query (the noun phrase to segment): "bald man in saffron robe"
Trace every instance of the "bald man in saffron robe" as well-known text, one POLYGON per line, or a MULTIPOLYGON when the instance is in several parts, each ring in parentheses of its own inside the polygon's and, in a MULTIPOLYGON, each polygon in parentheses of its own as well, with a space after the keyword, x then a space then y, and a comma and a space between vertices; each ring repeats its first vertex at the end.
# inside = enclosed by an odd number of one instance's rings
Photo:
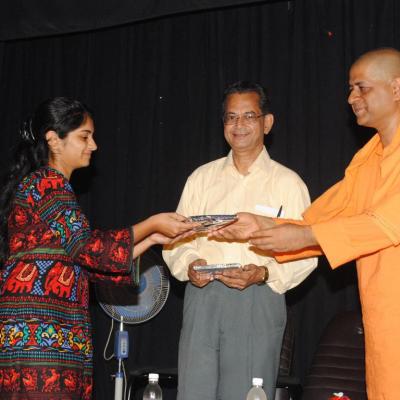
MULTIPOLYGON (((345 177, 316 200, 304 213, 304 221, 276 220, 247 213, 240 213, 238 222, 212 235, 220 239, 248 239, 250 244, 262 250, 274 252, 279 262, 325 253, 331 267, 335 268, 352 260, 356 260, 365 334, 367 391, 369 400, 400 400, 400 394, 400 97, 400 52, 394 49, 386 48, 371 51, 363 55, 351 66, 349 79, 350 91, 348 99, 359 125, 374 128, 378 131, 367 144, 356 154, 345 172, 345 177)), ((229 271, 215 277, 229 283, 229 271)))

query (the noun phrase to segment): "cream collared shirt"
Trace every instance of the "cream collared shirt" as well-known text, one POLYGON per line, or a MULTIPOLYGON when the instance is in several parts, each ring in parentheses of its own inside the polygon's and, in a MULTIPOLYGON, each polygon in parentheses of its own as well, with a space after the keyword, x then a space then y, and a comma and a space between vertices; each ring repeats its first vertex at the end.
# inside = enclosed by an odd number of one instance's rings
MULTIPOLYGON (((298 175, 293 171, 271 159, 265 147, 251 166, 247 175, 240 175, 233 162, 232 151, 228 156, 211 162, 201 166, 192 173, 188 178, 177 209, 178 213, 187 216, 207 214, 232 214, 242 211, 246 211, 275 218, 282 205, 281 217, 296 219, 302 219, 301 214, 310 203, 307 187, 298 175)), ((232 243, 210 240, 205 236, 200 236, 189 242, 178 243, 171 249, 163 251, 163 257, 175 277, 182 281, 188 280, 187 272, 189 264, 195 260, 201 258, 206 260, 208 264, 217 263, 233 263, 263 265, 268 266, 269 272, 268 284, 276 293, 282 293, 296 286, 306 278, 317 265, 317 259, 313 258, 279 264, 275 259, 250 250, 248 243, 232 243)))

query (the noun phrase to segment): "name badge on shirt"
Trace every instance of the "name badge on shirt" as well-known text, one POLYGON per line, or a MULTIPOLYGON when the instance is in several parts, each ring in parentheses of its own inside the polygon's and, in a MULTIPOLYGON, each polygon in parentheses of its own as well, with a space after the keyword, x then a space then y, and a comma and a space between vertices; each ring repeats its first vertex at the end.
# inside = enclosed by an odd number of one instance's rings
MULTIPOLYGON (((279 208, 272 207, 264 205, 257 204, 256 206, 255 204, 255 209, 256 213, 264 215, 270 217, 277 217, 277 215, 279 212, 279 208)), ((280 217, 284 217, 285 211, 282 209, 280 213, 280 217)))

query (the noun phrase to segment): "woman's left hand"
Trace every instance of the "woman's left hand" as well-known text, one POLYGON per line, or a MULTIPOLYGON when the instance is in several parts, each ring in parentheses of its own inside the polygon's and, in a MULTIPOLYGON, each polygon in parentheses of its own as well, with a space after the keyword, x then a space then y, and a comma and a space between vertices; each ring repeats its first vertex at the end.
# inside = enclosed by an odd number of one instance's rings
POLYGON ((198 223, 191 222, 185 217, 177 213, 172 212, 170 213, 162 213, 154 215, 150 218, 152 221, 153 227, 153 231, 158 232, 170 238, 174 238, 179 235, 189 232, 199 225, 198 223))
POLYGON ((159 244, 161 245, 165 245, 170 244, 173 239, 158 232, 154 232, 156 233, 151 234, 148 238, 151 243, 151 245, 159 244))
POLYGON ((152 234, 147 238, 151 241, 151 245, 159 244, 162 245, 166 245, 173 244, 177 242, 185 239, 189 237, 194 235, 194 231, 188 231, 184 233, 179 235, 178 235, 174 238, 169 237, 158 232, 152 234))

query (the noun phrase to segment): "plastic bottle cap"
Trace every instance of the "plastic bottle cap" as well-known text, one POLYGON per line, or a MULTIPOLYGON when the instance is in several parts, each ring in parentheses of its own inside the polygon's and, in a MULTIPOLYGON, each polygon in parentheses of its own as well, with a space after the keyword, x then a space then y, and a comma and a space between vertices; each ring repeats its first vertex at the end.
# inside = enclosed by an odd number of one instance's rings
POLYGON ((148 377, 149 379, 149 381, 158 381, 159 377, 159 374, 157 373, 149 373, 148 377))
POLYGON ((263 384, 263 378, 261 378, 253 377, 252 381, 252 385, 255 386, 262 386, 263 384))

